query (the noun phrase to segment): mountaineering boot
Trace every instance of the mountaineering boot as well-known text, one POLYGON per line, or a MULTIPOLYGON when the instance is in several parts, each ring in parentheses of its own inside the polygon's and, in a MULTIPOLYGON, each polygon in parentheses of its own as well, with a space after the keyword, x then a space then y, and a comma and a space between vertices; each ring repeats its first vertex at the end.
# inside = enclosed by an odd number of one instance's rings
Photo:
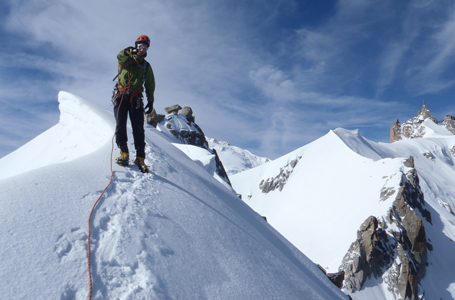
POLYGON ((127 152, 120 151, 120 156, 115 159, 116 163, 121 166, 125 166, 129 165, 129 153, 127 152))
POLYGON ((147 165, 146 166, 144 161, 145 159, 146 158, 138 157, 134 160, 134 164, 137 165, 142 173, 148 173, 149 171, 149 169, 147 165))

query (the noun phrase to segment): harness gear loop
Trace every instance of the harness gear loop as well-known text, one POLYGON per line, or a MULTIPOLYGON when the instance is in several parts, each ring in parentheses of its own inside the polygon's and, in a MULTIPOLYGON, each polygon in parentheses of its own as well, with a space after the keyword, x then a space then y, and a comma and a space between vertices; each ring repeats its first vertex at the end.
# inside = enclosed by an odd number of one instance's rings
POLYGON ((117 84, 117 87, 119 91, 119 94, 123 96, 127 96, 131 95, 131 97, 129 99, 129 106, 130 108, 133 102, 133 99, 140 98, 142 99, 142 94, 143 90, 142 89, 138 90, 132 90, 119 84, 117 84))

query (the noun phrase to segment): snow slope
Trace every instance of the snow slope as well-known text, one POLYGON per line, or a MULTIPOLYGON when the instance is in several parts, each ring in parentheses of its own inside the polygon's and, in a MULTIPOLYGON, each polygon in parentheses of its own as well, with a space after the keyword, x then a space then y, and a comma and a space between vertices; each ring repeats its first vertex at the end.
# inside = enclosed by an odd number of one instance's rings
MULTIPOLYGON (((269 222, 273 226, 312 260, 326 268, 328 272, 336 272, 351 243, 356 239, 356 233, 363 221, 372 215, 378 217, 385 215, 387 209, 395 199, 396 191, 400 181, 403 161, 410 156, 414 156, 416 169, 420 178, 420 185, 425 196, 426 208, 432 215, 433 225, 424 220, 428 241, 433 247, 428 256, 427 272, 421 283, 421 291, 425 293, 425 299, 455 299, 455 258, 453 254, 455 250, 455 216, 448 211, 455 208, 455 147, 455 137, 447 134, 445 129, 431 122, 428 126, 426 138, 399 141, 392 144, 375 143, 364 138, 356 131, 350 131, 339 128, 309 144, 265 165, 230 177, 233 187, 246 203, 262 215, 266 216, 269 222), (285 177, 283 171, 289 170, 290 161, 297 161, 282 190, 276 189, 265 194, 260 188, 262 183, 271 178, 285 177), (387 198, 381 197, 381 191, 395 187, 395 193, 387 198)), ((353 299, 395 299, 381 280, 372 278, 361 291, 352 295, 353 299)))
POLYGON ((183 152, 190 158, 197 163, 198 163, 210 174, 228 189, 235 192, 229 184, 222 178, 217 174, 216 169, 217 171, 216 160, 215 155, 209 152, 207 149, 191 145, 185 144, 180 144, 174 143, 172 144, 183 152))
MULTIPOLYGON (((150 165, 150 174, 142 174, 134 167, 121 167, 114 164, 114 181, 96 208, 92 222, 92 249, 93 299, 347 299, 345 295, 334 286, 314 264, 201 166, 189 158, 152 127, 146 125, 146 163, 150 165)), ((110 159, 113 115, 94 108, 86 101, 68 93, 60 92, 59 99, 62 116, 60 123, 15 152, 0 160, 0 243, 0 293, 2 299, 88 299, 87 247, 88 217, 94 203, 110 179, 110 159)))
POLYGON ((355 238, 358 228, 368 216, 385 213, 393 200, 392 197, 382 202, 378 201, 379 192, 384 185, 398 184, 401 178, 400 169, 402 165, 402 159, 393 160, 389 159, 379 162, 358 155, 343 143, 333 131, 312 143, 267 164, 231 177, 234 189, 242 195, 242 199, 259 213, 267 217, 269 222, 298 248, 315 262, 320 264, 330 272, 336 272, 344 255, 355 238), (283 190, 275 190, 267 194, 258 189, 261 179, 277 176, 279 169, 293 159, 299 160, 283 190), (362 210, 362 214, 355 213, 362 210))

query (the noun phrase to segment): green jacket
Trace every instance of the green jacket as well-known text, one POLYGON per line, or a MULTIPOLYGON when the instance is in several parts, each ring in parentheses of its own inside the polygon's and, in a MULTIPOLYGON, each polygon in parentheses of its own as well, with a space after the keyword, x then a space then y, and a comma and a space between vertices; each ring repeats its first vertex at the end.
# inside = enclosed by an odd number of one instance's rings
POLYGON ((119 72, 121 68, 122 70, 119 75, 118 79, 118 83, 123 86, 126 86, 131 76, 130 87, 133 90, 143 90, 143 86, 145 86, 146 94, 148 101, 154 101, 155 81, 154 74, 150 64, 144 60, 145 56, 141 57, 137 55, 133 55, 136 60, 125 54, 123 49, 121 50, 117 57, 119 66, 119 72), (145 83, 144 81, 143 75, 145 75, 145 83))

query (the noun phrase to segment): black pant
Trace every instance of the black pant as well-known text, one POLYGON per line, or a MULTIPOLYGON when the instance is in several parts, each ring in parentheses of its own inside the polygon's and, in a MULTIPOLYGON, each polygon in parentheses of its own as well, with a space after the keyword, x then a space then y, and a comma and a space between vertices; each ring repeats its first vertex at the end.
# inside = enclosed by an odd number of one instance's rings
POLYGON ((132 128, 136 152, 136 157, 141 157, 145 158, 145 142, 144 119, 144 110, 142 97, 135 97, 131 98, 131 95, 123 95, 116 99, 114 107, 114 112, 116 119, 116 130, 115 134, 116 138, 116 142, 122 152, 128 153, 127 139, 127 123, 128 115, 129 113, 132 128))

